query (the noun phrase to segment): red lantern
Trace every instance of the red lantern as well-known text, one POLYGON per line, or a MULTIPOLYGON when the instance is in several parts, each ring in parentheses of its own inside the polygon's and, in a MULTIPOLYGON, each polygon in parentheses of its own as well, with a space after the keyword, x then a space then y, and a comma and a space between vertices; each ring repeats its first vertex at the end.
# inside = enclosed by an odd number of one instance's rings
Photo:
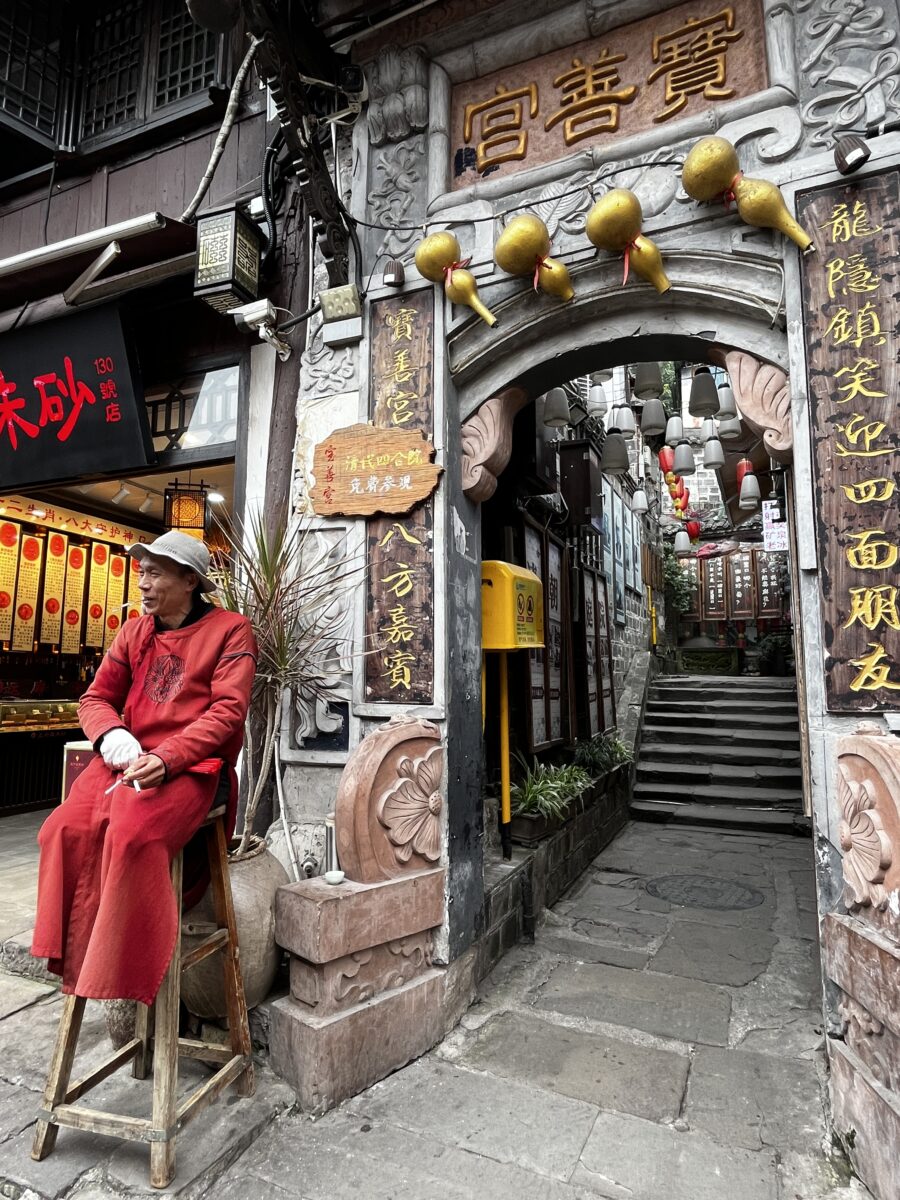
POLYGON ((674 449, 668 446, 663 446, 659 451, 658 455, 659 461, 664 473, 672 472, 674 462, 674 449))
POLYGON ((746 474, 752 474, 756 472, 752 462, 749 458, 742 458, 738 463, 736 467, 736 479, 738 492, 740 492, 741 485, 746 474))
POLYGON ((685 496, 686 488, 682 477, 678 477, 675 487, 675 495, 679 497, 685 496))
POLYGON ((685 527, 691 541, 695 543, 698 541, 702 528, 701 521, 694 519, 687 521, 685 527))

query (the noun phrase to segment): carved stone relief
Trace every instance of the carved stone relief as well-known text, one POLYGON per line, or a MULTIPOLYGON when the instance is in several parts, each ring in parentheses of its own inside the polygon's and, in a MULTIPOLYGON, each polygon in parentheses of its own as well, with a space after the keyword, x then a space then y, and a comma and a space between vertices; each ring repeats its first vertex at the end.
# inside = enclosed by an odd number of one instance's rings
POLYGON ((371 156, 369 194, 371 223, 387 228, 370 232, 382 235, 376 245, 375 254, 393 257, 407 262, 412 261, 416 245, 422 235, 420 227, 408 228, 415 223, 418 206, 424 203, 427 160, 425 139, 422 135, 410 138, 408 142, 392 145, 371 156))
POLYGON ((900 1088, 900 1038, 875 1017, 856 999, 843 992, 838 1008, 842 1019, 844 1036, 847 1043, 863 1062, 877 1081, 884 1087, 896 1091, 900 1088))
POLYGON ((897 11, 892 0, 880 5, 863 0, 798 0, 796 30, 801 79, 802 115, 814 146, 830 147, 837 136, 850 131, 861 132, 900 115, 900 48, 898 44, 897 11))
POLYGON ((321 398, 350 390, 357 386, 357 355, 354 348, 347 346, 336 350, 324 344, 322 336, 322 319, 318 314, 310 319, 306 348, 303 353, 300 377, 300 391, 301 401, 321 398))
POLYGON ((432 931, 423 931, 344 956, 321 965, 316 965, 294 956, 291 961, 290 987, 293 998, 315 1009, 316 1016, 323 1016, 346 1009, 363 1002, 384 991, 401 986, 432 965, 432 931))
POLYGON ((462 458, 462 487, 465 494, 475 503, 481 503, 493 495, 497 486, 497 478, 509 462, 512 449, 512 431, 515 415, 525 406, 529 397, 523 389, 512 387, 503 391, 483 404, 461 428, 462 458))
POLYGON ((370 142, 376 146, 399 142, 425 130, 428 124, 428 60, 422 50, 415 46, 402 47, 393 45, 384 48, 366 71, 369 92, 368 127, 370 142))
POLYGON ((763 437, 764 444, 770 456, 780 462, 790 464, 793 459, 793 437, 788 377, 782 369, 742 351, 732 350, 719 356, 728 370, 738 409, 748 425, 763 437))
POLYGON ((341 777, 335 808, 335 828, 340 865, 349 878, 360 882, 374 882, 434 867, 440 859, 442 843, 443 783, 444 753, 438 728, 428 721, 400 714, 365 738, 349 759, 341 777))
POLYGON ((841 740, 837 760, 837 791, 841 814, 840 835, 846 904, 849 911, 896 936, 900 909, 900 857, 896 849, 900 842, 900 740, 883 732, 874 722, 863 722, 857 735, 841 740))

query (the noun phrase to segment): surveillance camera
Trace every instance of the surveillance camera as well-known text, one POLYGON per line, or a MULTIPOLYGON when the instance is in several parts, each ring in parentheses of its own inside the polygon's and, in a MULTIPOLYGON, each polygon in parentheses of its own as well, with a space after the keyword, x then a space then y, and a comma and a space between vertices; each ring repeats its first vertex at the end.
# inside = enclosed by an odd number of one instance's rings
POLYGON ((258 329, 263 325, 275 326, 276 310, 269 299, 263 298, 229 310, 229 314, 233 316, 238 326, 249 329, 258 329))

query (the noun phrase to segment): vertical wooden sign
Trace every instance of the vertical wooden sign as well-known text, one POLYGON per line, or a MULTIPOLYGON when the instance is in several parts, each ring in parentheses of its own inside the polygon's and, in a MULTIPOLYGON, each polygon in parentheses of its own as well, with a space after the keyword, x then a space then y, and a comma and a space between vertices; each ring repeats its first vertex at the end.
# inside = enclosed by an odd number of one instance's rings
POLYGON ((616 726, 616 706, 614 685, 611 628, 607 582, 603 579, 597 579, 597 603, 596 607, 597 629, 597 652, 602 674, 601 696, 602 718, 602 727, 604 731, 612 729, 616 726))
MULTIPOLYGON (((383 517, 367 521, 368 565, 366 619, 366 649, 372 651, 365 658, 365 701, 426 705, 434 703, 434 574, 433 551, 434 501, 430 498, 404 517, 383 517)), ((371 306, 371 413, 375 425, 387 428, 421 430, 430 441, 433 434, 433 293, 431 288, 405 296, 385 298, 371 306)))
POLYGON ((102 648, 103 641, 110 554, 108 545, 96 542, 91 546, 87 617, 84 641, 87 647, 102 648))
POLYGON ((124 622, 124 599, 127 562, 125 555, 112 554, 110 559, 103 646, 104 651, 109 647, 124 622))
POLYGON ((729 617, 733 619, 749 619, 755 617, 753 557, 752 551, 748 549, 736 551, 726 557, 727 596, 729 617))
POLYGON ((129 565, 127 591, 128 605, 126 611, 126 620, 135 619, 142 614, 142 607, 141 594, 138 588, 139 574, 139 562, 129 555, 129 565))
POLYGON ((825 646, 826 708, 834 712, 900 709, 900 498, 897 491, 900 460, 897 397, 900 384, 898 333, 900 306, 896 281, 900 270, 900 172, 894 168, 877 175, 853 179, 804 192, 797 198, 800 223, 814 231, 818 253, 803 258, 803 333, 805 338, 814 468, 820 589, 825 646))
POLYGON ((562 740, 564 736, 563 709, 563 666, 564 644, 563 611, 563 573, 564 549, 550 536, 547 549, 547 582, 546 587, 547 609, 545 619, 545 634, 548 650, 549 740, 553 742, 562 740))
POLYGON ((725 620, 727 615, 725 581, 725 562, 722 556, 702 560, 701 568, 701 619, 706 620, 725 620))
POLYGON ((18 569, 19 543, 21 528, 17 523, 9 521, 0 521, 0 643, 11 639, 14 610, 15 587, 18 569))
POLYGON ((596 576, 592 570, 581 568, 582 608, 582 625, 584 632, 584 674, 586 681, 585 708, 589 736, 593 737, 601 731, 601 693, 602 681, 597 651, 596 576))
POLYGON ((63 604, 63 618, 60 642, 60 652, 64 654, 76 654, 80 653, 84 603, 84 595, 87 564, 87 548, 79 545, 73 546, 68 547, 66 577, 63 604))
POLYGON ((757 592, 757 616, 765 618, 780 618, 783 614, 782 590, 781 583, 783 566, 786 557, 780 552, 754 551, 757 592))
POLYGON ((690 608, 681 615, 686 620, 698 621, 700 617, 700 561, 694 556, 681 560, 681 566, 693 584, 690 608))
POLYGON ((58 645, 60 641, 62 623, 68 539, 64 534, 52 532, 47 535, 47 548, 44 579, 40 634, 39 641, 58 645))
POLYGON ((12 651, 31 651, 33 647, 37 613, 37 604, 39 592, 45 540, 25 533, 21 538, 19 567, 15 603, 15 615, 11 646, 12 651))
MULTIPOLYGON (((527 652, 530 693, 528 710, 530 718, 529 724, 530 748, 533 753, 548 746, 548 742, 546 666, 548 654, 545 648, 529 648, 527 652)), ((541 580, 545 607, 544 620, 546 641, 547 619, 546 609, 547 601, 547 585, 542 532, 526 522, 524 526, 524 552, 525 566, 541 580)))

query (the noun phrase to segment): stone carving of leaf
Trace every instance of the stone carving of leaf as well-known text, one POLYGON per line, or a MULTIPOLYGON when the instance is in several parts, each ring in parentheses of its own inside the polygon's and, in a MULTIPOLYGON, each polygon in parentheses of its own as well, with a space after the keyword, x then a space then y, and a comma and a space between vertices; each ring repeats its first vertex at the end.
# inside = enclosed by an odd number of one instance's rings
POLYGON ((587 187, 583 186, 585 179, 583 173, 571 178, 554 181, 543 190, 533 208, 533 212, 544 222, 552 239, 559 228, 565 224, 565 232, 579 232, 583 225, 583 215, 591 204, 591 196, 587 187))

